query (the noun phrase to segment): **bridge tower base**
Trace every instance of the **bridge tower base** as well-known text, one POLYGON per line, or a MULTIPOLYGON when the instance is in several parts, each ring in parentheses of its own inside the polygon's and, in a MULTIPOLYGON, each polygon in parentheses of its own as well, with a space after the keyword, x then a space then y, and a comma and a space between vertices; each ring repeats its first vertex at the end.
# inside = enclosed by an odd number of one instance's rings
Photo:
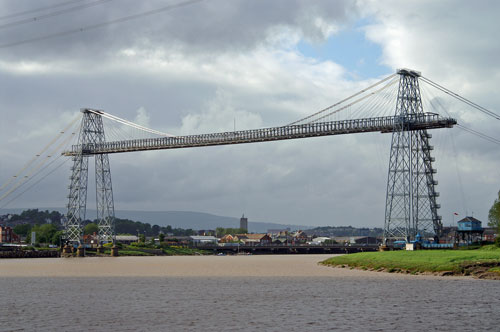
MULTIPOLYGON (((103 123, 100 115, 86 109, 82 109, 83 117, 78 140, 77 146, 80 147, 76 154, 72 158, 73 162, 72 173, 70 178, 68 211, 67 211, 65 223, 65 237, 67 241, 81 244, 83 240, 83 222, 85 221, 87 197, 88 173, 88 162, 90 155, 86 155, 85 151, 87 147, 105 142, 105 136, 103 123)), ((96 203, 98 228, 98 244, 105 242, 115 242, 115 223, 113 198, 109 158, 107 154, 100 154, 95 156, 96 203)))
POLYGON ((424 130, 409 130, 412 119, 419 115, 424 114, 418 80, 420 73, 410 70, 402 69, 398 71, 400 79, 395 118, 395 126, 392 137, 387 186, 385 214, 384 237, 384 244, 396 240, 413 241, 419 233, 422 237, 432 235, 439 236, 442 229, 441 217, 437 211, 440 206, 435 200, 440 195, 434 190, 437 183, 434 179, 435 169, 431 166, 434 159, 431 155, 433 148, 430 144, 431 134, 424 130))

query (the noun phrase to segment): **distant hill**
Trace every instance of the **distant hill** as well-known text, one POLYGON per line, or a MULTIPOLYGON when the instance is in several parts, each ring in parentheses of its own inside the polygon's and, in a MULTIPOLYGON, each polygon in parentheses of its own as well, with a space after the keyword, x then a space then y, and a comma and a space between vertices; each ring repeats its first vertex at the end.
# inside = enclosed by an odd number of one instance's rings
MULTIPOLYGON (((193 229, 197 230, 206 229, 215 229, 216 227, 233 228, 239 227, 239 218, 223 216, 219 216, 207 213, 186 211, 135 211, 117 210, 115 213, 116 217, 130 220, 139 221, 153 225, 166 226, 170 225, 174 228, 193 229)), ((312 228, 314 226, 283 224, 267 222, 257 222, 249 220, 249 232, 265 232, 269 229, 284 229, 289 228, 293 230, 301 229, 304 230, 312 228)), ((27 209, 0 209, 0 215, 11 213, 18 214, 27 209)), ((67 212, 64 208, 38 208, 42 210, 57 211, 61 213, 67 212)), ((88 209, 87 216, 90 219, 94 219, 97 211, 88 209)))
POLYGON ((367 227, 358 228, 350 226, 324 226, 320 227, 312 228, 306 230, 306 233, 310 235, 333 237, 361 236, 382 237, 384 230, 381 228, 365 228, 367 227))
MULTIPOLYGON (((181 211, 116 211, 116 216, 120 218, 124 218, 165 226, 170 225, 175 228, 176 227, 185 229, 190 228, 198 230, 203 229, 215 229, 216 227, 233 228, 239 227, 239 218, 215 215, 201 212, 181 211)), ((265 232, 269 229, 281 229, 285 228, 296 229, 310 229, 312 226, 282 224, 266 222, 253 222, 249 220, 249 232, 265 232)))

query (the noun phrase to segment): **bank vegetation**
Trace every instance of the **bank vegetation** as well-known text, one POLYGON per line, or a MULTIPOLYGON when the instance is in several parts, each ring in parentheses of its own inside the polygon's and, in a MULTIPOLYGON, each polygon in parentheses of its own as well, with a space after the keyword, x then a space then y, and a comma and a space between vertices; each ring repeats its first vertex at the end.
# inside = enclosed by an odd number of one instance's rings
POLYGON ((396 273, 451 275, 468 275, 480 278, 496 279, 500 280, 500 248, 494 245, 488 245, 477 248, 472 248, 456 250, 423 250, 411 251, 399 250, 395 251, 373 252, 358 253, 334 257, 323 261, 322 264, 329 266, 396 273))

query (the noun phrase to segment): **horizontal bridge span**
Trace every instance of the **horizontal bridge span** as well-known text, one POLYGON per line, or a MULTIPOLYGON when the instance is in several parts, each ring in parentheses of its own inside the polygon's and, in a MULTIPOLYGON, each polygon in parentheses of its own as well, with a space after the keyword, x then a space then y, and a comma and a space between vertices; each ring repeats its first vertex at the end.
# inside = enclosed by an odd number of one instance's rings
POLYGON ((393 116, 311 123, 305 124, 228 132, 181 136, 114 141, 96 144, 73 145, 71 151, 62 152, 64 156, 88 155, 169 149, 236 144, 272 141, 335 135, 371 132, 388 133, 401 130, 410 131, 426 129, 450 128, 458 122, 452 118, 443 118, 433 113, 423 113, 403 116, 393 116))

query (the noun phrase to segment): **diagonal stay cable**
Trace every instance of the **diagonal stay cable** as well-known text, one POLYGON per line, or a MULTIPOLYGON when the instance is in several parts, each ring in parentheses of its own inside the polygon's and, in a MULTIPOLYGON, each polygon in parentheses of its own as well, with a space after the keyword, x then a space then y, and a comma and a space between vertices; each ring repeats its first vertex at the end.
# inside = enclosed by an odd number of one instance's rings
POLYGON ((477 104, 446 88, 424 77, 421 77, 422 81, 434 87, 464 103, 490 116, 498 120, 500 120, 500 116, 497 114, 477 104))
POLYGON ((11 192, 14 192, 21 188, 32 180, 34 179, 48 168, 54 163, 62 157, 61 155, 55 157, 48 163, 44 165, 32 176, 28 176, 24 178, 23 182, 20 183, 10 192, 1 197, 0 200, 1 201, 9 196, 11 192))
POLYGON ((346 105, 327 114, 320 117, 309 122, 307 123, 311 123, 316 122, 327 117, 331 115, 339 112, 360 102, 365 99, 374 95, 378 93, 392 85, 393 85, 399 81, 399 79, 394 79, 396 80, 391 81, 379 89, 372 92, 346 105))
POLYGON ((456 124, 457 127, 476 136, 484 139, 493 143, 498 144, 500 145, 500 140, 485 134, 467 127, 462 126, 464 125, 456 124))
POLYGON ((69 30, 47 35, 4 44, 0 44, 0 49, 26 44, 43 40, 46 40, 64 36, 73 34, 92 30, 101 28, 106 26, 124 22, 160 13, 187 6, 204 1, 205 0, 189 0, 185 1, 144 12, 104 22, 75 29, 69 30))
MULTIPOLYGON (((40 161, 40 163, 33 168, 29 173, 20 179, 19 179, 17 184, 16 184, 9 190, 0 197, 0 202, 14 192, 32 178, 37 176, 46 168, 44 166, 47 161, 55 155, 58 151, 62 150, 62 147, 66 145, 75 135, 75 133, 71 133, 73 134, 69 136, 63 141, 53 150, 51 154, 50 154, 40 161)), ((57 159, 62 156, 60 154, 54 159, 57 159)), ((52 162, 48 163, 51 164, 52 162)))
POLYGON ((288 124, 289 125, 293 125, 309 119, 313 117, 329 110, 365 92, 375 87, 392 78, 398 74, 393 74, 364 89, 355 94, 348 97, 334 104, 315 113, 298 120, 288 124))
POLYGON ((466 202, 467 202, 464 189, 463 190, 463 185, 462 176, 459 167, 458 159, 458 155, 453 131, 449 131, 449 134, 451 138, 452 148, 452 150, 453 154, 452 154, 455 166, 455 171, 457 175, 459 189, 461 197, 463 210, 464 212, 468 210, 466 202))
POLYGON ((46 19, 57 16, 76 11, 84 9, 103 4, 114 0, 97 0, 97 1, 86 3, 72 7, 63 9, 49 13, 34 17, 27 18, 16 21, 11 22, 0 25, 0 29, 10 28, 11 27, 31 23, 39 22, 46 19))
POLYGON ((124 119, 118 117, 108 113, 99 110, 93 110, 89 109, 88 111, 102 116, 114 121, 119 122, 128 126, 157 135, 171 137, 175 137, 175 135, 170 134, 151 129, 124 119))
MULTIPOLYGON (((27 188, 14 197, 3 205, 2 204, 1 208, 4 208, 28 191, 52 174, 69 161, 71 159, 65 158, 62 163, 58 165, 53 169, 42 177, 32 184, 27 188)), ((60 158, 55 158, 47 167, 59 159, 60 158)))
POLYGON ((79 114, 53 139, 37 154, 19 171, 0 187, 0 192, 5 188, 8 186, 16 179, 38 159, 44 153, 63 135, 80 119, 81 119, 81 115, 79 114))

